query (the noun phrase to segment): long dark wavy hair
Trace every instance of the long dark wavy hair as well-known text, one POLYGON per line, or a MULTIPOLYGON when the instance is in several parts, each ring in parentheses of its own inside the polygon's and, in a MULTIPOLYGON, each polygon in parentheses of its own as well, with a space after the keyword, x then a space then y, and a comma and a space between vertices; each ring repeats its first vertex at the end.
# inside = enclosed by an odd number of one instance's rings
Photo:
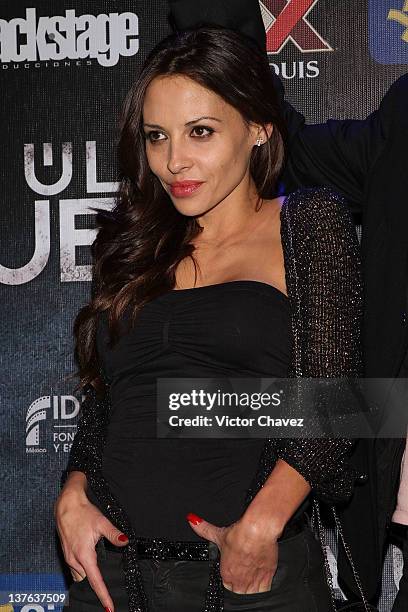
POLYGON ((175 272, 180 261, 190 256, 195 267, 193 240, 202 230, 195 218, 183 215, 175 207, 156 176, 151 171, 147 160, 143 127, 143 106, 146 89, 155 77, 166 75, 184 75, 217 94, 240 113, 246 123, 252 122, 264 126, 271 122, 274 128, 271 136, 263 146, 253 148, 250 161, 250 174, 256 186, 259 199, 276 197, 276 184, 285 159, 286 131, 267 58, 252 40, 243 35, 219 26, 207 25, 168 36, 153 49, 147 58, 139 76, 126 97, 119 123, 118 151, 120 174, 120 183, 114 206, 110 212, 97 209, 96 222, 98 234, 91 248, 93 263, 92 299, 79 312, 74 323, 75 355, 80 368, 76 375, 80 380, 77 389, 92 384, 98 392, 103 388, 96 343, 96 333, 98 318, 105 310, 108 318, 110 346, 114 345, 120 335, 119 324, 124 311, 130 306, 132 325, 141 308, 152 299, 172 289, 175 284, 175 272))

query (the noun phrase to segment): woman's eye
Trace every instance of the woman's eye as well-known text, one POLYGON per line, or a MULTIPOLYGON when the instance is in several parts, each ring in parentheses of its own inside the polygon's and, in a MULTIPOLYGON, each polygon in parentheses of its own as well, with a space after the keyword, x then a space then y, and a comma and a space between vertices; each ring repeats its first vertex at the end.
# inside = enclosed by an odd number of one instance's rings
POLYGON ((164 135, 160 132, 156 131, 152 131, 146 134, 145 135, 146 139, 150 140, 150 142, 155 142, 161 140, 163 140, 163 138, 159 138, 156 136, 164 135))
MULTIPOLYGON (((212 128, 204 126, 194 126, 191 132, 196 134, 195 138, 206 138, 210 136, 215 131, 212 128)), ((166 139, 166 136, 162 132, 156 131, 149 131, 151 132, 145 133, 145 137, 149 142, 153 143, 162 141, 166 139)))
POLYGON ((214 131, 212 128, 204 126, 195 126, 192 131, 194 132, 195 131, 199 137, 207 137, 211 135, 214 131), (204 131, 208 132, 208 134, 203 134, 203 130, 204 131))

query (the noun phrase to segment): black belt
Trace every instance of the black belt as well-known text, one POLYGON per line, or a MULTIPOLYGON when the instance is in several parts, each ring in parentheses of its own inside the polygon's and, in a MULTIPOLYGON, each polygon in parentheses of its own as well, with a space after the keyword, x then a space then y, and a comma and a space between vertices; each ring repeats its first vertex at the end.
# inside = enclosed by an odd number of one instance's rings
MULTIPOLYGON (((172 541, 139 537, 135 539, 138 559, 172 560, 170 559, 183 560, 206 560, 217 559, 219 554, 219 549, 214 543, 206 541, 201 542, 189 541, 172 541)), ((285 540, 303 531, 306 526, 310 524, 308 516, 305 512, 298 518, 290 522, 286 525, 278 542, 285 540)), ((126 546, 118 547, 105 538, 102 539, 105 550, 122 553, 126 546)))

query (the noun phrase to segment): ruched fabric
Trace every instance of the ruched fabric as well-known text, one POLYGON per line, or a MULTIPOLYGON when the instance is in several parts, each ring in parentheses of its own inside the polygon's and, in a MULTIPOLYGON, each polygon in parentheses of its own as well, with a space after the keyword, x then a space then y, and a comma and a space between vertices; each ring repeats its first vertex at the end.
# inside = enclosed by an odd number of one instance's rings
MULTIPOLYGON (((289 299, 272 285, 250 280, 242 280, 184 290, 171 291, 154 299, 143 308, 133 328, 124 333, 112 351, 107 348, 108 330, 106 321, 102 321, 98 335, 98 349, 105 373, 109 379, 112 408, 103 455, 102 471, 112 491, 124 507, 137 534, 144 537, 160 537, 172 540, 202 540, 190 527, 185 517, 188 512, 193 512, 220 526, 237 521, 244 511, 245 495, 256 471, 265 439, 164 439, 156 437, 156 378, 287 377, 292 347, 289 299)), ((129 323, 128 315, 122 323, 125 330, 129 323)))

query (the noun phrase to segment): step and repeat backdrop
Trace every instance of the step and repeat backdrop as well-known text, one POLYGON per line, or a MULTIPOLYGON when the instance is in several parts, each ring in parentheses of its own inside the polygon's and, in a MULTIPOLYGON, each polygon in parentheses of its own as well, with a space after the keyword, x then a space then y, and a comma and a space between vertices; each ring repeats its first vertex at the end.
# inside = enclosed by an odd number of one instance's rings
MULTIPOLYGON (((73 394, 75 365, 73 359, 72 322, 78 310, 88 300, 91 280, 89 247, 95 236, 93 206, 111 207, 117 176, 115 148, 119 107, 150 49, 171 31, 166 0, 33 0, 2 0, 0 7, 1 148, 0 153, 0 226, 1 358, 0 379, 1 409, 0 479, 1 485, 0 604, 11 603, 15 610, 59 610, 71 579, 65 564, 54 525, 53 504, 59 492, 59 483, 75 433, 81 398, 73 394)), ((265 0, 260 3, 267 36, 269 63, 283 80, 288 99, 305 114, 308 122, 320 122, 330 118, 363 118, 375 109, 391 83, 408 69, 408 3, 403 0, 302 0, 265 0), (289 1, 296 8, 287 24, 281 13, 289 1)), ((401 572, 402 560, 398 547, 390 543, 384 569, 381 611, 391 610, 401 572)), ((329 553, 334 582, 337 589, 335 562, 337 547, 334 535, 329 533, 331 545, 329 553)))

